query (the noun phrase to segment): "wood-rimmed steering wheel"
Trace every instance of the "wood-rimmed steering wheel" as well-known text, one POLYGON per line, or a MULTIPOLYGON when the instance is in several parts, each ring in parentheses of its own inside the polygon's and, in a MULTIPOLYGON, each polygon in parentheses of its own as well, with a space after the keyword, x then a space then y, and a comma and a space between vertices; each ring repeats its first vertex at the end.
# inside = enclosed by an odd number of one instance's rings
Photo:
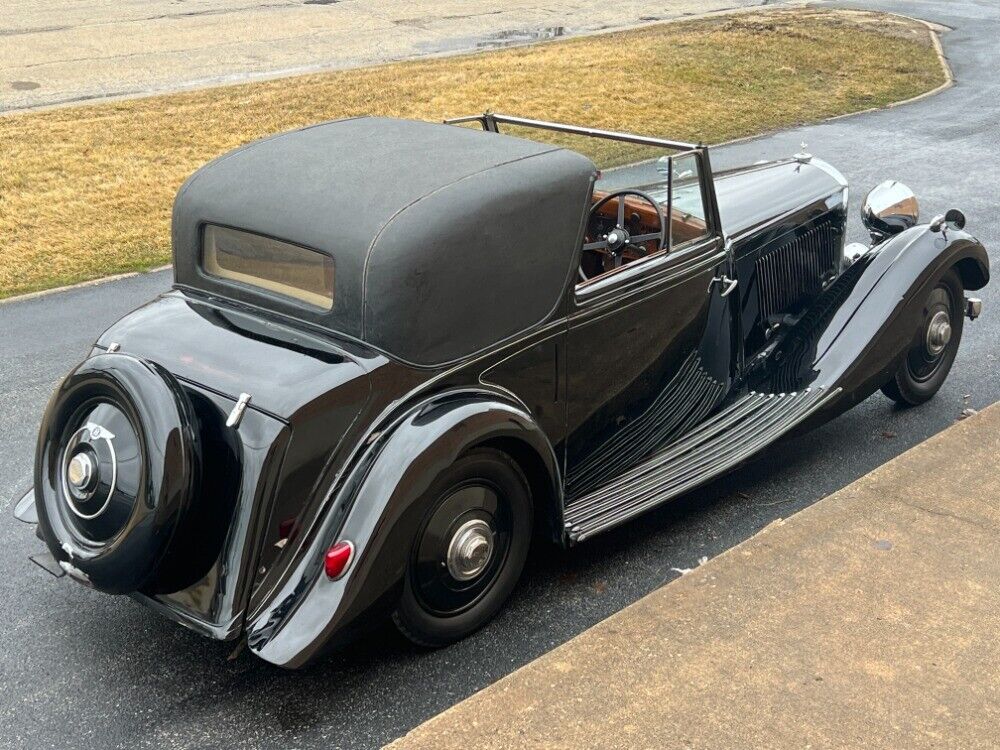
MULTIPOLYGON (((602 252, 611 258, 613 270, 621 267, 624 261, 624 252, 629 249, 643 256, 650 252, 644 243, 656 240, 657 246, 655 252, 662 250, 666 240, 666 225, 659 203, 645 192, 633 189, 625 189, 609 193, 599 200, 591 207, 588 218, 588 227, 604 205, 617 198, 618 204, 615 227, 597 240, 583 244, 583 251, 593 250, 602 252), (658 231, 632 236, 625 225, 626 196, 636 196, 649 204, 654 210, 658 225, 658 231)), ((581 265, 579 274, 583 281, 589 280, 581 265)))

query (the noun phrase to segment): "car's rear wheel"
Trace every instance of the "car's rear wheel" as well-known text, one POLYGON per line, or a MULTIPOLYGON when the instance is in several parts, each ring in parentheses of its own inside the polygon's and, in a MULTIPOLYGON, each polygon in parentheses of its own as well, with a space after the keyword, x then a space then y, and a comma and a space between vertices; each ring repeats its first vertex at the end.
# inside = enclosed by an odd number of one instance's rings
POLYGON ((893 378, 882 387, 882 392, 892 400, 902 405, 911 406, 926 402, 936 394, 945 381, 957 354, 963 330, 964 316, 963 302, 965 289, 956 271, 952 268, 936 284, 925 301, 922 320, 911 345, 893 378))
POLYGON ((439 476, 425 495, 428 508, 414 541, 406 571, 402 597, 392 617, 398 628, 410 641, 426 647, 440 647, 460 639, 480 628, 498 612, 514 588, 523 569, 531 539, 532 511, 529 485, 518 465, 504 452, 481 447, 463 455, 439 476))

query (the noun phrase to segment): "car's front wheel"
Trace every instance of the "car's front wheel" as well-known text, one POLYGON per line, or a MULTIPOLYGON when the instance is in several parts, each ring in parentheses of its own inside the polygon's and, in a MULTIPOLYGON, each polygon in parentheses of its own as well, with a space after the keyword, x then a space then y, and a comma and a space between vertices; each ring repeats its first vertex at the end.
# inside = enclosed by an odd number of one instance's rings
POLYGON ((957 272, 952 268, 937 283, 928 296, 923 309, 923 317, 910 348, 893 378, 881 388, 883 393, 897 403, 909 406, 921 404, 933 397, 943 384, 956 357, 962 334, 964 319, 964 288, 957 272))
POLYGON ((440 647, 460 639, 480 628, 496 614, 512 592, 522 572, 531 539, 532 509, 529 485, 518 465, 506 453, 490 448, 479 448, 464 454, 437 478, 426 495, 428 508, 415 538, 407 566, 402 597, 392 617, 400 631, 413 642, 426 647, 440 647))

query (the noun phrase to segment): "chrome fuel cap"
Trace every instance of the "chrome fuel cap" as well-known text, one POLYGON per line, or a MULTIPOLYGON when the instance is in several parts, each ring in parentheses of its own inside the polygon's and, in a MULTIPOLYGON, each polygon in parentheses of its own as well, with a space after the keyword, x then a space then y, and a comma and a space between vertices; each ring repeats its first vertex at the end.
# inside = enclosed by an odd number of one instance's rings
POLYGON ((467 581, 476 577, 486 568, 492 555, 494 544, 494 536, 489 524, 479 518, 462 524, 453 535, 448 547, 446 561, 449 574, 456 580, 467 581))

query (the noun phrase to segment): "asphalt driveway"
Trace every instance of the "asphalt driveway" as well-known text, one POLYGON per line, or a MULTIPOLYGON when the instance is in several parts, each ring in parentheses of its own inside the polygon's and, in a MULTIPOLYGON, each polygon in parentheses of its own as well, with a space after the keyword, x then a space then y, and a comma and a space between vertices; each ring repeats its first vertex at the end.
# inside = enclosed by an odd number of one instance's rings
MULTIPOLYGON (((169 275, 158 273, 0 306, 0 440, 0 597, 6 613, 0 623, 0 747, 219 747, 371 747, 381 745, 677 576, 676 569, 691 567, 755 533, 775 518, 789 516, 954 422, 964 408, 980 408, 1000 399, 1000 295, 995 284, 983 292, 984 316, 969 326, 951 376, 937 398, 919 409, 899 410, 879 394, 819 430, 776 449, 733 476, 568 553, 546 549, 536 552, 510 607, 484 631, 449 649, 428 653, 409 647, 386 628, 340 655, 299 674, 279 671, 242 653, 229 659, 231 647, 205 640, 123 598, 112 598, 48 576, 25 559, 40 543, 11 516, 8 498, 28 483, 37 421, 58 378, 83 356, 102 327, 170 284, 169 275)), ((993 249, 995 276, 1000 248, 1000 220, 995 209, 1000 163, 1000 81, 997 76, 1000 11, 992 0, 881 3, 882 7, 953 26, 943 40, 959 83, 952 89, 916 104, 783 133, 719 151, 715 166, 793 153, 804 139, 810 151, 838 166, 854 185, 853 207, 868 188, 888 176, 903 180, 919 194, 926 217, 956 205, 967 213, 970 229, 993 249)), ((862 239, 861 223, 852 216, 852 239, 862 239)))

